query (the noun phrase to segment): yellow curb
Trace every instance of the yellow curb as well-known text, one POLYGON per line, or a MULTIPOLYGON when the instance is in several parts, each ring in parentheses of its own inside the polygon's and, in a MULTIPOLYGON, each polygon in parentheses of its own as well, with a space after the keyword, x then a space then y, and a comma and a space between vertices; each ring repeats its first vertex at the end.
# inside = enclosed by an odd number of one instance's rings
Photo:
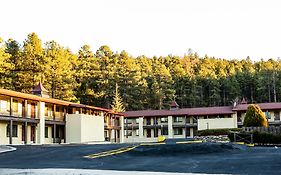
POLYGON ((233 142, 236 144, 240 145, 244 145, 246 143, 242 142, 233 142))
POLYGON ((252 144, 245 144, 249 147, 254 147, 256 145, 252 144))
POLYGON ((197 143, 201 143, 204 141, 200 140, 196 140, 194 141, 186 141, 176 142, 176 144, 188 144, 197 143))

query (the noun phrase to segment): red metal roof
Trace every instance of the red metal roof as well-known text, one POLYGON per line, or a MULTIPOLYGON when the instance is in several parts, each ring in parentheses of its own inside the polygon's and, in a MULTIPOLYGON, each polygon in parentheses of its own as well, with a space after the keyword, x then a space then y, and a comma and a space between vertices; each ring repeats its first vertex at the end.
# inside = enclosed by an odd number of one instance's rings
POLYGON ((192 116, 199 115, 220 115, 220 114, 224 115, 229 114, 233 114, 232 107, 230 106, 221 106, 217 107, 209 107, 191 108, 186 108, 175 110, 149 110, 131 111, 127 111, 123 113, 125 116, 130 117, 139 117, 144 116, 142 117, 155 116, 167 116, 186 115, 192 116))
MULTIPOLYGON (((279 102, 277 103, 259 103, 256 105, 260 106, 261 110, 273 110, 277 109, 275 110, 279 109, 280 111, 281 107, 281 103, 279 102)), ((246 111, 248 107, 251 104, 238 104, 234 109, 233 107, 233 111, 246 111)))

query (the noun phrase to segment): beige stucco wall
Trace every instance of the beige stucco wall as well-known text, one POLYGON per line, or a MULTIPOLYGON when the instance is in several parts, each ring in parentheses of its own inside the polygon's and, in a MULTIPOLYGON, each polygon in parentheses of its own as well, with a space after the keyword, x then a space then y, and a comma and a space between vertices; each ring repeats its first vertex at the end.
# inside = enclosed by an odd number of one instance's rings
POLYGON ((198 130, 212 129, 229 128, 237 128, 237 123, 235 119, 236 118, 216 118, 214 119, 198 119, 198 130))
POLYGON ((104 141, 104 118, 101 116, 96 116, 81 114, 68 114, 66 117, 66 142, 69 143, 78 143, 91 142, 104 141))
POLYGON ((81 143, 81 116, 78 114, 70 114, 66 115, 66 143, 81 143))
POLYGON ((85 142, 91 142, 104 141, 104 117, 99 116, 85 115, 81 115, 81 125, 82 129, 81 131, 82 137, 81 135, 82 140, 80 141, 85 142))
MULTIPOLYGON (((1 145, 5 144, 3 145, 9 144, 9 137, 7 137, 6 128, 8 124, 8 122, 1 122, 0 125, 0 143, 1 145)), ((17 137, 13 137, 12 140, 12 144, 23 144, 22 139, 22 125, 18 125, 20 124, 17 125, 18 129, 17 137)))

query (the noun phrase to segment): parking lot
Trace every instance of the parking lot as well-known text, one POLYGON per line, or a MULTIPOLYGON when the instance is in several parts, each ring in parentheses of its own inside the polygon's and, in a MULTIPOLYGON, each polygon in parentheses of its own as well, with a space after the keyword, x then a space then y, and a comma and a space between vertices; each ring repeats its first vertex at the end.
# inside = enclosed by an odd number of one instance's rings
POLYGON ((37 168, 63 168, 86 169, 109 170, 136 171, 170 172, 193 173, 205 173, 209 174, 213 173, 230 174, 281 174, 281 148, 267 147, 247 147, 243 145, 238 145, 218 143, 196 143, 192 144, 172 144, 150 145, 135 145, 117 144, 95 145, 54 145, 32 146, 28 145, 24 146, 16 146, 16 151, 0 154, 0 168, 22 168, 26 169, 37 168), (100 157, 96 155, 103 155, 108 154, 100 157), (88 155, 95 155, 91 157, 88 155), (128 148, 133 148, 128 150, 128 148))

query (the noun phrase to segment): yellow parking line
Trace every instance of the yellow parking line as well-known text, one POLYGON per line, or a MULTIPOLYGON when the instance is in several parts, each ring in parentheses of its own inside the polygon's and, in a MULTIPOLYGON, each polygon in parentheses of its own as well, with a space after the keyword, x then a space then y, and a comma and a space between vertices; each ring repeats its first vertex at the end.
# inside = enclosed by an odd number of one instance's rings
POLYGON ((197 143, 201 143, 204 141, 200 140, 196 140, 194 141, 186 141, 176 142, 176 144, 188 144, 197 143))
MULTIPOLYGON (((98 155, 105 154, 113 152, 118 152, 119 150, 123 150, 127 148, 129 148, 129 146, 125 147, 124 147, 112 150, 102 152, 91 154, 94 155, 98 155)), ((90 155, 89 154, 89 156, 90 156, 90 155)))
POLYGON ((162 145, 167 143, 164 142, 160 142, 162 143, 141 143, 140 146, 147 146, 158 145, 162 145))
POLYGON ((126 147, 125 147, 113 150, 102 152, 94 154, 93 154, 86 156, 83 157, 87 158, 91 158, 91 159, 103 157, 108 156, 119 154, 130 151, 134 149, 140 145, 136 145, 138 146, 126 147))

